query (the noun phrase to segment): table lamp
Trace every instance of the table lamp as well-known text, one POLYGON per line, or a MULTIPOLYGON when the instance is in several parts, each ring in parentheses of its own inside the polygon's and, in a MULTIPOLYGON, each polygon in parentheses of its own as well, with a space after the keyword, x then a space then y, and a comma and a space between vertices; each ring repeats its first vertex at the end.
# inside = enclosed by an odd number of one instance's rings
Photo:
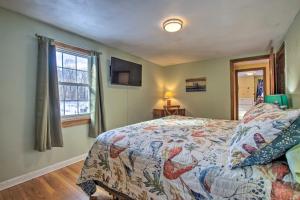
POLYGON ((173 93, 171 91, 167 91, 164 96, 164 99, 167 100, 167 106, 171 106, 171 98, 173 97, 173 93))
POLYGON ((284 109, 288 108, 289 104, 288 106, 288 99, 286 94, 276 94, 274 95, 269 95, 265 96, 264 101, 265 103, 269 103, 276 104, 280 106, 280 108, 284 109))

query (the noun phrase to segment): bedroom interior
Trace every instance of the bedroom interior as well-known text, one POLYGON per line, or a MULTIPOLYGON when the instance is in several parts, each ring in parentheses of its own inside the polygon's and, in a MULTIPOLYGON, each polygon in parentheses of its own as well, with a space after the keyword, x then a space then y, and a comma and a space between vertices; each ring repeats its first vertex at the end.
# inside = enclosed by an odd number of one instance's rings
POLYGON ((300 0, 267 0, 263 2, 258 0, 192 1, 147 1, 117 2, 90 0, 67 1, 0 0, 0 86, 1 90, 0 111, 0 200, 13 199, 174 199, 254 199, 287 200, 300 199, 300 46, 300 0))

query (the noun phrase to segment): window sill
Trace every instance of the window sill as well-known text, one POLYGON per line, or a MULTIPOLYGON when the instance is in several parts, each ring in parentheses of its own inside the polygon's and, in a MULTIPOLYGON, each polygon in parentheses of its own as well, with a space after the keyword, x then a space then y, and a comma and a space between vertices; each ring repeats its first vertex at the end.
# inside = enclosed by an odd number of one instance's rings
POLYGON ((91 123, 89 122, 91 121, 89 116, 83 116, 85 117, 80 117, 68 118, 62 119, 62 128, 65 128, 75 126, 87 124, 91 123))

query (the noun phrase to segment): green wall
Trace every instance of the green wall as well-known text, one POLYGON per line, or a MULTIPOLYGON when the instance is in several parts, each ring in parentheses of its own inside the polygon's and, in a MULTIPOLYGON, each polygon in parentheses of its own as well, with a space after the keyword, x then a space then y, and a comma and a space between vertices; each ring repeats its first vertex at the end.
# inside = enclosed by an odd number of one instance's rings
POLYGON ((286 84, 287 92, 290 96, 292 104, 294 108, 300 108, 300 13, 298 13, 288 31, 285 37, 286 70, 286 84))
POLYGON ((47 166, 82 154, 88 151, 94 140, 87 137, 87 126, 85 125, 68 128, 63 129, 64 147, 41 153, 33 150, 34 142, 34 128, 35 96, 37 65, 37 41, 35 37, 35 33, 47 36, 69 44, 99 51, 103 53, 101 57, 101 64, 103 75, 106 127, 110 129, 137 122, 152 119, 152 109, 157 104, 162 92, 162 67, 126 53, 103 45, 96 42, 61 30, 9 11, 0 8, 0 90, 1 94, 0 103, 0 182, 47 166), (143 80, 142 87, 131 87, 111 86, 108 81, 109 77, 108 66, 109 60, 111 56, 115 56, 124 59, 139 63, 143 65, 143 80))
POLYGON ((165 85, 166 89, 174 92, 174 99, 181 105, 186 109, 188 115, 198 117, 219 118, 230 119, 230 76, 229 59, 223 59, 219 59, 197 62, 189 63, 165 67, 167 68, 164 70, 165 76, 165 85), (191 78, 197 78, 200 77, 207 77, 207 92, 185 92, 185 80, 191 78))
POLYGON ((170 66, 166 67, 164 71, 165 85, 166 90, 174 91, 174 103, 177 102, 187 110, 187 114, 191 116, 198 117, 221 119, 231 119, 230 82, 230 60, 233 59, 267 54, 267 52, 257 52, 252 54, 229 57, 182 64, 170 66), (185 79, 198 78, 201 77, 207 77, 207 92, 185 92, 185 79))

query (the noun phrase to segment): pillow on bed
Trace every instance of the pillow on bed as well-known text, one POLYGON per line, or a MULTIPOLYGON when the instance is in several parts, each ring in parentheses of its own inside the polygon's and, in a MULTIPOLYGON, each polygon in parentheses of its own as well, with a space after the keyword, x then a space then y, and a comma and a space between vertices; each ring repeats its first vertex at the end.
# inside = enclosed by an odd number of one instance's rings
POLYGON ((259 114, 254 117, 241 120, 235 131, 235 132, 230 142, 230 149, 229 166, 232 168, 261 164, 266 164, 281 156, 290 148, 297 144, 300 140, 298 131, 293 130, 293 126, 289 129, 290 125, 299 126, 293 123, 296 119, 300 121, 298 117, 300 113, 300 110, 293 110, 285 111, 274 109, 276 110, 259 114))
MULTIPOLYGON (((295 146, 286 153, 286 156, 288 163, 290 169, 296 182, 300 184, 300 151, 300 144, 299 144, 295 146)), ((300 128, 299 126, 298 128, 300 128)))
POLYGON ((252 107, 244 114, 243 119, 244 120, 248 120, 253 118, 264 113, 277 111, 281 110, 278 105, 266 103, 261 103, 252 107))
POLYGON ((297 144, 300 143, 300 117, 298 117, 287 129, 283 130, 279 136, 274 139, 271 143, 267 145, 263 148, 256 152, 255 152, 245 159, 244 161, 234 167, 240 167, 253 165, 266 164, 278 159, 283 156, 286 152, 288 150, 297 144))

